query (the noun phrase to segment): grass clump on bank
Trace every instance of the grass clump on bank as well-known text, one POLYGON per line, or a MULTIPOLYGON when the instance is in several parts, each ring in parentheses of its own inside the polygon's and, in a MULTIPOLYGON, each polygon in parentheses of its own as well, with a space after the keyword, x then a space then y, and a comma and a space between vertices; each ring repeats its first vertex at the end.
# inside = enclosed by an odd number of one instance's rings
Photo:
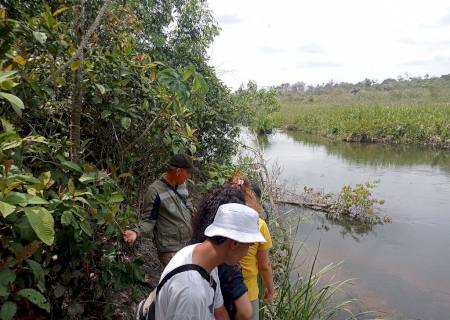
POLYGON ((300 97, 280 97, 281 110, 273 116, 277 127, 284 127, 290 125, 294 128, 308 133, 321 135, 351 142, 413 143, 418 144, 431 145, 442 148, 450 148, 450 103, 436 102, 424 103, 414 100, 407 103, 402 99, 401 104, 394 100, 389 104, 383 98, 380 102, 375 95, 370 96, 358 95, 354 96, 350 95, 335 95, 333 100, 331 96, 315 96, 308 99, 300 97))

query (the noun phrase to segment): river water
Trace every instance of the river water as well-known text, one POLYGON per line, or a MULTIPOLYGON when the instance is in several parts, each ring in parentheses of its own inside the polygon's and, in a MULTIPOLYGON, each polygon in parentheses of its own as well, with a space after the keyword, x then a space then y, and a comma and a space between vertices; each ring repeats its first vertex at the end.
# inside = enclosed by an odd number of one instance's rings
POLYGON ((371 230, 357 229, 327 221, 322 214, 297 208, 295 214, 310 217, 299 225, 296 241, 303 244, 298 260, 303 263, 304 256, 312 256, 320 243, 318 258, 318 269, 332 262, 344 262, 336 272, 337 279, 353 278, 352 285, 345 289, 344 296, 360 299, 355 305, 354 311, 373 310, 380 316, 391 319, 418 319, 435 320, 450 319, 450 152, 412 146, 400 146, 369 144, 351 144, 336 142, 299 133, 288 133, 278 132, 258 140, 269 163, 282 167, 281 178, 286 182, 301 189, 305 186, 329 192, 338 192, 344 184, 354 185, 359 182, 380 180, 373 192, 374 196, 386 200, 381 209, 381 214, 389 214, 393 219, 392 224, 378 225, 371 230))

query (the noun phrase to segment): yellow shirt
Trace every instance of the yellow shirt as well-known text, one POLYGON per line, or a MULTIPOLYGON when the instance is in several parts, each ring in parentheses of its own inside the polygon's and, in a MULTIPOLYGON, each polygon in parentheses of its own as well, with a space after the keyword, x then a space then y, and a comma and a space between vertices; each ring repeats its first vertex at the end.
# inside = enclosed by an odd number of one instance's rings
POLYGON ((265 243, 255 243, 249 247, 248 254, 243 258, 242 258, 240 263, 241 265, 244 281, 248 289, 248 294, 250 301, 256 300, 259 294, 259 290, 257 280, 258 271, 257 250, 269 250, 272 246, 272 242, 269 230, 265 221, 260 218, 259 221, 259 229, 261 233, 264 237, 266 241, 265 243))

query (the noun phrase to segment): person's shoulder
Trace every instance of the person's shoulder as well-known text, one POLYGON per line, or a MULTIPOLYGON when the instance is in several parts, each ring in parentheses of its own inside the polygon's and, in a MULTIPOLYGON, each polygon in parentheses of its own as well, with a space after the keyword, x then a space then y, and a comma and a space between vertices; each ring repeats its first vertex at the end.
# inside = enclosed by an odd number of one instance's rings
POLYGON ((163 272, 163 274, 166 274, 172 270, 180 266, 193 263, 192 262, 192 253, 194 249, 197 244, 192 244, 194 245, 189 245, 181 249, 175 254, 166 267, 163 272))
POLYGON ((261 230, 265 229, 264 230, 268 229, 267 223, 266 223, 264 219, 260 218, 259 219, 259 229, 261 230))

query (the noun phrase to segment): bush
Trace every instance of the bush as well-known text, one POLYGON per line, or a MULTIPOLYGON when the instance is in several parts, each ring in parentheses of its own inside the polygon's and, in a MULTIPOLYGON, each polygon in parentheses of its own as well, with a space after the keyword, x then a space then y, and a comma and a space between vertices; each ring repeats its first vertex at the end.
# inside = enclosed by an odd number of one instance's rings
POLYGON ((108 305, 98 303, 107 298, 115 287, 144 279, 138 268, 140 261, 120 261, 120 254, 123 250, 120 242, 122 231, 128 222, 135 218, 135 211, 121 206, 124 198, 117 185, 105 172, 97 170, 89 163, 81 167, 59 155, 57 163, 46 159, 33 171, 41 173, 35 175, 24 167, 23 161, 31 158, 35 159, 48 153, 55 142, 49 141, 37 136, 30 136, 22 139, 12 132, 0 134, 0 142, 3 158, 7 157, 0 166, 0 222, 2 250, 0 256, 0 300, 2 304, 2 319, 11 319, 17 311, 17 317, 48 318, 50 313, 55 318, 73 317, 84 312, 100 316, 108 309, 108 305), (52 169, 48 169, 45 164, 51 162, 52 169))

